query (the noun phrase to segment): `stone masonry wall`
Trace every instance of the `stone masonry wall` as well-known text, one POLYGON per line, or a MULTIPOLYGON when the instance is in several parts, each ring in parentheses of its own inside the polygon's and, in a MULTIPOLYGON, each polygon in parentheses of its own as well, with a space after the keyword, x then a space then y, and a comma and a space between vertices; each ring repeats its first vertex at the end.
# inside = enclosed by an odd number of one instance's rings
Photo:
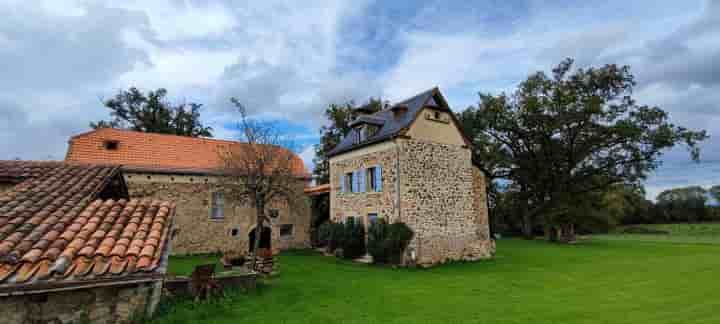
POLYGON ((332 158, 330 162, 331 173, 330 178, 330 218, 335 221, 342 221, 346 218, 361 216, 367 226, 367 214, 376 213, 390 222, 403 221, 413 229, 415 236, 408 249, 406 261, 423 266, 429 266, 447 261, 474 260, 491 257, 495 250, 494 242, 489 235, 484 175, 471 163, 471 151, 462 145, 442 144, 416 140, 398 139, 377 145, 364 148, 332 158), (343 174, 378 164, 382 165, 383 192, 340 193, 343 174), (395 208, 398 197, 396 182, 399 177, 400 208, 395 208))
POLYGON ((331 186, 330 195, 330 219, 337 222, 342 222, 348 217, 360 217, 367 226, 367 215, 371 213, 377 213, 379 217, 385 218, 389 222, 394 222, 397 216, 396 203, 397 198, 396 183, 396 168, 397 152, 396 147, 391 141, 389 145, 368 149, 367 153, 356 157, 334 158, 330 160, 331 167, 330 182, 331 186), (356 193, 350 192, 340 192, 343 175, 350 172, 370 167, 381 164, 382 172, 382 192, 360 192, 356 193))
POLYGON ((0 322, 7 324, 49 323, 128 323, 131 319, 136 319, 146 312, 146 308, 150 302, 153 290, 153 283, 143 283, 121 287, 101 287, 28 295, 0 297, 0 322))
MULTIPOLYGON (((249 251, 249 234, 256 226, 256 213, 254 208, 245 203, 233 201, 228 191, 235 189, 218 183, 217 178, 201 176, 176 176, 152 174, 126 173, 125 177, 131 197, 150 197, 173 201, 177 204, 174 221, 175 235, 171 238, 173 254, 186 254, 209 253, 228 251, 249 251), (210 219, 211 197, 213 191, 224 191, 224 219, 210 219)), ((283 249, 308 247, 310 239, 310 222, 311 214, 309 208, 291 209, 284 205, 276 204, 267 209, 278 209, 279 216, 273 220, 271 248, 276 252, 283 249), (284 224, 293 224, 292 234, 284 237, 280 235, 280 227, 284 224)), ((302 190, 304 184, 298 180, 298 190, 302 190)))
POLYGON ((490 257, 494 251, 493 242, 488 238, 486 205, 479 201, 478 195, 485 191, 476 189, 480 182, 474 174, 475 167, 471 163, 470 150, 465 146, 442 144, 412 140, 402 140, 401 145, 400 171, 401 175, 401 220, 409 225, 415 232, 415 236, 409 247, 409 256, 415 255, 415 262, 421 266, 428 266, 449 261, 474 260, 490 257))

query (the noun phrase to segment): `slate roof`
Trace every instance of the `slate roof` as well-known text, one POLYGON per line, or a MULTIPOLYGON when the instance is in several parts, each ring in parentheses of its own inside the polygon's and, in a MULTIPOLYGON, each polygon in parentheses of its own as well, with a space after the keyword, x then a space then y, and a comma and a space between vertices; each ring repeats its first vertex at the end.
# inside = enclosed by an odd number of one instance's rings
MULTIPOLYGON (((174 204, 153 200, 128 200, 123 197, 103 200, 97 199, 111 187, 114 180, 121 179, 119 166, 105 166, 56 162, 42 162, 46 168, 34 173, 21 170, 36 170, 37 162, 0 161, 0 172, 17 177, 24 175, 25 179, 11 189, 0 193, 0 293, 39 286, 65 286, 102 280, 112 280, 156 273, 167 249, 167 239, 174 208, 174 204), (14 174, 6 170, 20 170, 14 174)), ((126 192, 118 191, 115 196, 125 196, 126 192)))
MULTIPOLYGON (((132 171, 187 174, 211 174, 220 172, 225 162, 219 153, 245 143, 234 141, 140 132, 119 129, 101 128, 74 136, 70 139, 67 154, 65 160, 69 162, 79 162, 99 164, 105 164, 109 163, 122 165, 124 170, 132 171), (117 141, 117 150, 107 150, 103 144, 107 141, 117 141)), ((292 153, 292 168, 295 175, 306 178, 309 174, 300 157, 292 153)))
POLYGON ((445 100, 440 93, 439 89, 435 87, 409 98, 396 103, 391 106, 373 114, 360 116, 357 120, 365 119, 382 121, 382 125, 376 133, 365 141, 358 143, 354 143, 357 136, 357 130, 353 130, 344 137, 339 144, 328 153, 328 156, 333 156, 361 147, 387 140, 403 134, 411 125, 415 120, 423 107, 430 105, 438 109, 451 111, 445 100), (400 106, 405 106, 407 112, 397 115, 392 110, 400 106), (438 103, 434 102, 441 101, 438 103))

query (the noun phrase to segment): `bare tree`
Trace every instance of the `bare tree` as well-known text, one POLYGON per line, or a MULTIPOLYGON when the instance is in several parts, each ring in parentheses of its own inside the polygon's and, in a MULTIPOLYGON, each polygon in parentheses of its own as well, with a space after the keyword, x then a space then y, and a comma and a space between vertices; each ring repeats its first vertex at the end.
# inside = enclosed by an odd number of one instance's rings
POLYGON ((234 144, 219 152, 224 163, 223 177, 221 181, 228 183, 239 189, 230 191, 230 198, 253 206, 256 212, 256 225, 253 246, 253 268, 257 267, 257 258, 262 230, 266 224, 272 225, 272 220, 266 214, 266 209, 274 204, 282 204, 288 207, 290 211, 301 212, 308 208, 308 201, 303 191, 304 181, 308 176, 300 159, 288 148, 290 142, 273 123, 262 122, 248 118, 247 111, 244 105, 234 97, 231 101, 240 114, 240 119, 237 126, 241 133, 240 140, 245 143, 234 144))

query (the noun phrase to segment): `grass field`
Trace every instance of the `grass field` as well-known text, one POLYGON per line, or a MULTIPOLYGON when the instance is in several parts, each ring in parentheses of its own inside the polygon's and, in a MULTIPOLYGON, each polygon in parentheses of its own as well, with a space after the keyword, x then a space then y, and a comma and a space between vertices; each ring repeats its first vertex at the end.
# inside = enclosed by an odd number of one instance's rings
MULTIPOLYGON (((593 240, 570 246, 556 245, 540 241, 500 240, 496 259, 484 262, 451 264, 427 270, 382 268, 345 262, 308 252, 289 253, 280 256, 281 274, 263 283, 257 291, 248 295, 237 292, 215 302, 195 304, 186 301, 163 307, 155 323, 493 323, 720 323, 720 282, 717 278, 717 270, 720 266, 720 246, 699 244, 674 244, 625 241, 593 240)), ((171 259, 171 271, 184 272, 190 259, 184 258, 182 262, 171 259)))
POLYGON ((699 224, 662 224, 640 225, 633 225, 633 227, 640 227, 655 230, 659 230, 667 232, 669 234, 622 234, 623 228, 620 228, 614 233, 606 235, 595 235, 594 238, 600 240, 642 241, 649 242, 687 243, 720 244, 720 223, 701 223, 699 224))

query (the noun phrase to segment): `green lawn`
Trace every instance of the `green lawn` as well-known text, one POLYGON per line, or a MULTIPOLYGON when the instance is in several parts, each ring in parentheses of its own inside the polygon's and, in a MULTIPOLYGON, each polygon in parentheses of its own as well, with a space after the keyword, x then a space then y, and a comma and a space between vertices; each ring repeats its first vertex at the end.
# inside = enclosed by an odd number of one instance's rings
POLYGON ((720 244, 720 223, 702 223, 698 224, 661 224, 639 225, 633 225, 633 227, 641 227, 649 229, 666 231, 670 234, 621 234, 623 228, 619 228, 615 233, 607 235, 595 235, 594 239, 611 240, 634 241, 657 242, 682 243, 693 243, 716 244, 720 244))
POLYGON ((216 271, 222 271, 222 265, 220 262, 220 255, 195 255, 193 256, 174 256, 170 257, 169 273, 173 275, 178 275, 189 276, 197 265, 216 263, 216 271))
MULTIPOLYGON (((281 255, 281 274, 264 283, 257 292, 247 295, 235 293, 220 301, 201 304, 185 302, 164 307, 156 323, 460 323, 720 323, 720 281, 716 275, 720 265, 720 245, 680 244, 595 240, 570 246, 556 245, 540 241, 500 240, 496 258, 492 261, 452 264, 425 270, 381 268, 338 261, 309 252, 298 252, 281 255)), ((184 272, 187 264, 171 259, 171 271, 184 272)))

